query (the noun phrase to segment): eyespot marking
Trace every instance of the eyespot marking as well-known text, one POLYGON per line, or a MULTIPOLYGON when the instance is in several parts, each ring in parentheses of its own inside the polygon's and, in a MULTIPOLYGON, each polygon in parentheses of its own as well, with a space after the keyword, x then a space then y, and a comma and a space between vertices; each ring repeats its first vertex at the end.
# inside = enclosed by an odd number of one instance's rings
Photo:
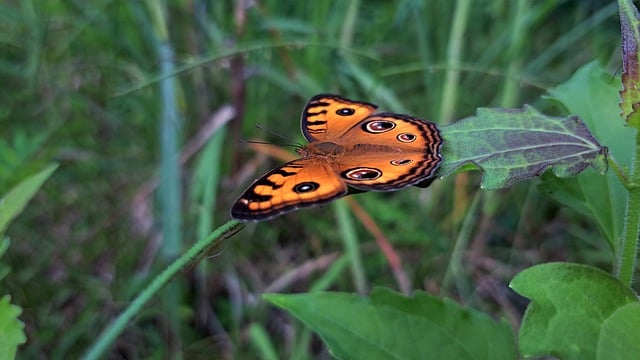
POLYGON ((316 182, 304 182, 294 186, 292 190, 296 193, 300 194, 303 193, 311 192, 317 190, 320 186, 320 184, 316 182))
POLYGON ((383 120, 376 120, 372 121, 368 121, 362 125, 362 129, 366 132, 377 134, 386 132, 391 130, 396 127, 396 123, 391 121, 383 120))
POLYGON ((409 143, 415 141, 417 138, 417 136, 413 134, 407 133, 402 133, 398 135, 397 134, 397 139, 402 142, 409 143))
POLYGON ((355 112, 356 111, 352 108, 351 108, 345 107, 347 108, 341 108, 337 110, 336 109, 336 114, 340 116, 349 116, 354 114, 355 112))
POLYGON ((361 181, 365 181, 374 180, 382 176, 382 171, 378 170, 379 169, 360 167, 362 168, 356 168, 343 171, 341 175, 345 178, 350 180, 361 181))
POLYGON ((396 159, 398 160, 394 160, 390 161, 391 164, 397 166, 402 166, 407 165, 413 162, 413 160, 409 159, 396 159))

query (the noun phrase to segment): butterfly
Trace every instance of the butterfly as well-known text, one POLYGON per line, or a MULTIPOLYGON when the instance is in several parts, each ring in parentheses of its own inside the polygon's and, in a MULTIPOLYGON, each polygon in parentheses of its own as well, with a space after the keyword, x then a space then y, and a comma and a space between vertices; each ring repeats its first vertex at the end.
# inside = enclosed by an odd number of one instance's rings
POLYGON ((266 220, 296 209, 323 204, 351 193, 370 191, 395 191, 412 185, 427 186, 434 180, 436 171, 442 162, 441 149, 443 142, 440 132, 434 123, 407 115, 391 113, 375 113, 377 106, 366 102, 350 100, 337 95, 321 94, 311 98, 303 109, 301 120, 301 131, 309 144, 296 149, 301 157, 274 169, 252 183, 231 208, 232 217, 239 220, 266 220))

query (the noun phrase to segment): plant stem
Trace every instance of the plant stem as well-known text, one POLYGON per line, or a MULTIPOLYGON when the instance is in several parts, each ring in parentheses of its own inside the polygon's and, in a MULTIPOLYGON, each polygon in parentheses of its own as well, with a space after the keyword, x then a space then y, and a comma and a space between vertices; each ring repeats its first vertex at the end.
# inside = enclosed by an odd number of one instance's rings
POLYGON ((186 252, 178 258, 156 277, 131 303, 100 335, 97 340, 89 350, 82 358, 88 360, 98 359, 131 321, 135 315, 139 313, 144 305, 165 285, 179 272, 188 268, 191 264, 196 262, 214 246, 220 245, 224 239, 234 234, 244 226, 243 223, 234 220, 226 223, 213 232, 208 236, 199 240, 186 252))
POLYGON ((343 199, 338 201, 334 202, 334 208, 336 212, 336 216, 338 221, 338 230, 343 241, 345 252, 350 262, 354 286, 358 294, 365 294, 367 291, 367 286, 359 245, 352 220, 345 201, 343 199))
POLYGON ((632 166, 630 178, 630 186, 627 187, 628 191, 628 199, 625 212, 625 217, 622 242, 616 255, 618 262, 616 270, 616 275, 622 283, 628 286, 632 285, 634 271, 636 263, 640 230, 640 186, 636 185, 640 182, 640 131, 636 133, 636 151, 632 166))
POLYGON ((457 92, 459 84, 460 70, 459 71, 464 41, 464 35, 468 22, 468 18, 471 6, 471 0, 458 0, 456 4, 454 16, 451 27, 447 51, 447 66, 448 68, 444 84, 439 119, 441 124, 446 124, 451 122, 455 108, 455 102, 457 98, 457 92))

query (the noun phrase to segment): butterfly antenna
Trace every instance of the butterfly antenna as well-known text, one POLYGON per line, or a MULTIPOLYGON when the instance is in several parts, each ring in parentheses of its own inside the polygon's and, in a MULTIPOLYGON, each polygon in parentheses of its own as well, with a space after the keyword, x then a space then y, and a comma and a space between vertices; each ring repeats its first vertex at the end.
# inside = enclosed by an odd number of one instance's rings
POLYGON ((255 140, 250 140, 240 139, 239 142, 247 144, 253 144, 272 145, 276 145, 284 147, 290 147, 298 149, 303 147, 303 145, 299 144, 291 144, 283 143, 277 144, 272 142, 255 140))
POLYGON ((292 139, 274 131, 263 126, 258 124, 256 127, 257 128, 264 131, 269 133, 275 136, 285 140, 291 143, 293 143, 293 141, 292 139))
MULTIPOLYGON (((281 134, 271 130, 263 126, 258 124, 259 125, 256 125, 257 128, 282 139, 287 141, 287 143, 281 144, 277 144, 282 146, 298 148, 303 146, 300 144, 296 144, 292 139, 281 134)), ((246 142, 264 144, 272 144, 267 142, 252 141, 244 141, 246 142)))

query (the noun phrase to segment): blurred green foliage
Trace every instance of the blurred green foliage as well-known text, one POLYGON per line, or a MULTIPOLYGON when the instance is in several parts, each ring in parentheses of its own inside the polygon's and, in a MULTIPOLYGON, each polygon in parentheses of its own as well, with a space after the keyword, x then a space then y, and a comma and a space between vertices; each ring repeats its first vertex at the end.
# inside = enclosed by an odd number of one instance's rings
MULTIPOLYGON (((184 220, 181 234, 185 244, 193 243, 207 229, 226 221, 231 204, 247 183, 281 160, 267 160, 242 146, 237 140, 255 138, 280 144, 283 140, 255 128, 256 123, 300 142, 299 115, 308 97, 326 91, 377 104, 384 110, 406 113, 444 123, 470 115, 480 106, 518 106, 528 102, 549 113, 561 111, 539 99, 547 88, 563 82, 584 63, 597 59, 613 72, 619 69, 619 25, 614 1, 475 1, 464 12, 463 3, 425 0, 381 1, 209 1, 25 0, 0 3, 0 189, 5 191, 53 159, 61 166, 7 232, 12 242, 2 260, 12 269, 0 282, 0 295, 11 295, 11 302, 21 307, 28 341, 18 351, 18 358, 73 358, 84 352, 101 330, 167 262, 157 256, 161 244, 157 185, 162 143, 160 128, 163 102, 159 80, 172 76, 179 116, 181 150, 206 129, 214 112, 229 103, 237 113, 214 148, 199 147, 182 162, 182 213, 172 214, 184 220), (176 72, 162 74, 159 46, 172 48, 176 72), (216 188, 191 194, 196 174, 216 188), (452 52, 451 45, 460 44, 459 56, 452 52)), ((155 299, 115 343, 109 358, 167 358, 182 351, 184 358, 254 358, 276 350, 282 358, 329 358, 324 348, 299 325, 258 300, 262 291, 304 292, 320 283, 333 290, 353 291, 354 285, 346 266, 312 261, 344 250, 331 205, 251 225, 193 270, 175 281, 183 283, 180 303, 166 310, 167 298, 155 299), (301 275, 275 288, 277 278, 295 269, 301 275), (177 317, 177 328, 168 321, 177 317)), ((475 174, 435 182, 429 189, 410 189, 396 193, 372 193, 354 196, 397 250, 412 288, 453 296, 477 308, 518 321, 523 302, 505 286, 520 268, 544 261, 565 259, 610 267, 606 241, 585 218, 542 199, 529 182, 482 199, 479 207, 472 206, 480 178, 475 174), (462 232, 470 235, 462 273, 456 272, 452 282, 443 282, 454 242, 462 232)), ((356 221, 355 234, 365 255, 361 268, 369 285, 399 287, 371 233, 356 221)))

